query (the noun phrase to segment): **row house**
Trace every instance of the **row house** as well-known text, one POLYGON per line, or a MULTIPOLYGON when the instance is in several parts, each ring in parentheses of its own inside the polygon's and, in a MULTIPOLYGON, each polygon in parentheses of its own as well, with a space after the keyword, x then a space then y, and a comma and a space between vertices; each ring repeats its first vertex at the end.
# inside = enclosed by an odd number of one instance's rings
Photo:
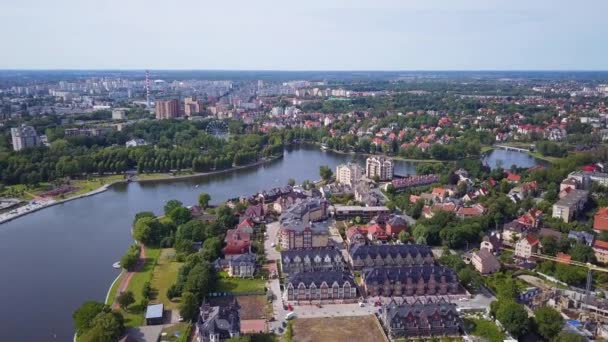
POLYGON ((459 284, 457 274, 451 269, 443 266, 429 265, 422 266, 388 267, 379 267, 370 269, 364 272, 362 276, 363 286, 368 296, 383 296, 387 297, 396 296, 450 295, 463 294, 464 290, 459 284))
POLYGON ((606 264, 608 263, 608 242, 606 241, 596 240, 593 244, 593 250, 596 258, 599 263, 606 264))
POLYGON ((435 303, 425 303, 419 302, 398 304, 393 301, 383 308, 379 317, 381 322, 391 339, 411 339, 424 337, 459 336, 463 328, 463 324, 456 309, 456 304, 451 303, 441 300, 435 303))
POLYGON ((301 272, 334 271, 343 271, 345 268, 345 264, 339 250, 332 248, 308 248, 306 249, 300 249, 281 251, 280 255, 281 265, 281 269, 284 274, 291 274, 301 272))
POLYGON ((353 269, 360 270, 360 269, 377 267, 392 266, 429 265, 435 264, 434 258, 430 247, 425 245, 407 244, 409 245, 355 245, 349 251, 349 261, 353 269))
POLYGON ((347 272, 339 271, 323 271, 319 272, 304 272, 296 273, 290 276, 285 285, 284 298, 289 301, 316 300, 353 300, 357 298, 357 286, 351 274, 347 272))

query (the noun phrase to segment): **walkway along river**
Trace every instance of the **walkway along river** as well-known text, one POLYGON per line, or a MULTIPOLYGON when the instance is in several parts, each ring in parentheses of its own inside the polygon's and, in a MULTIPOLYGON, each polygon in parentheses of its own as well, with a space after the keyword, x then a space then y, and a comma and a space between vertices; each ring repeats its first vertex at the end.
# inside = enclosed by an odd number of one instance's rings
MULTIPOLYGON (((119 271, 111 267, 112 263, 119 259, 131 242, 130 229, 133 217, 139 211, 149 210, 160 213, 165 202, 171 199, 177 199, 187 204, 195 203, 200 192, 208 192, 215 203, 241 195, 249 195, 261 190, 285 185, 290 177, 298 181, 319 179, 319 165, 327 165, 334 169, 337 164, 354 160, 364 164, 364 157, 324 152, 316 148, 302 148, 286 151, 284 158, 259 166, 199 178, 165 181, 114 185, 107 191, 97 195, 53 206, 0 225, 0 272, 2 279, 0 286, 0 301, 3 305, 0 315, 0 329, 3 341, 70 341, 73 335, 72 313, 83 301, 92 300, 103 301, 108 287, 119 271)), ((396 161, 396 172, 400 174, 414 174, 415 163, 396 161)), ((502 163, 507 167, 516 162, 509 160, 502 163)))

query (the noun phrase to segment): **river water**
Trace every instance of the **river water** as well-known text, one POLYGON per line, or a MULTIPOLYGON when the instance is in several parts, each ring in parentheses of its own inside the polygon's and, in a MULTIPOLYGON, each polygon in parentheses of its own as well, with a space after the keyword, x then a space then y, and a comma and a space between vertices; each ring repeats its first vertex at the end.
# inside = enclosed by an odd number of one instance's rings
MULTIPOLYGON (((287 184, 288 179, 293 178, 299 183, 306 179, 314 180, 319 178, 319 165, 327 165, 334 169, 338 164, 354 160, 363 165, 365 157, 325 152, 311 146, 285 151, 284 158, 259 166, 191 179, 142 183, 119 184, 100 194, 50 207, 4 224, 0 225, 0 302, 4 306, 0 313, 0 332, 2 341, 70 341, 73 334, 72 313, 84 300, 103 301, 109 285, 119 272, 110 266, 118 260, 131 242, 130 227, 133 217, 137 212, 148 210, 160 213, 165 202, 171 199, 177 199, 188 205, 195 203, 200 192, 210 193, 213 203, 243 195, 249 195, 261 190, 287 184)), ((415 174, 415 163, 396 161, 395 172, 399 174, 415 174)), ((503 162, 503 167, 509 167, 513 162, 503 162)), ((491 166, 493 160, 492 155, 487 158, 491 166)), ((502 159, 501 151, 497 152, 502 159)))

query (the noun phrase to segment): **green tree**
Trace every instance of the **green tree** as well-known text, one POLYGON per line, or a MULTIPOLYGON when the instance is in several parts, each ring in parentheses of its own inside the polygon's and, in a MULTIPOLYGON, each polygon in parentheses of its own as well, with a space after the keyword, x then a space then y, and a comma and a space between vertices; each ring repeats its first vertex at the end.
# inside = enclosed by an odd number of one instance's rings
POLYGON ((171 218, 174 223, 178 225, 183 224, 191 220, 192 217, 189 209, 184 207, 179 207, 175 208, 170 211, 168 216, 171 218))
POLYGON ((552 308, 547 306, 545 306, 535 310, 535 316, 534 318, 538 332, 542 336, 548 341, 553 340, 559 333, 562 329, 564 324, 564 320, 559 312, 552 308))
POLYGON ((117 301, 121 308, 123 308, 126 312, 128 308, 128 307, 135 302, 134 294, 130 291, 125 291, 121 293, 117 296, 117 301))
POLYGON ((193 293, 189 292, 184 292, 181 298, 181 302, 179 306, 179 310, 180 314, 184 319, 186 321, 191 321, 195 319, 198 311, 199 303, 197 297, 193 293))
POLYGON ((109 310, 109 307, 103 303, 92 301, 87 301, 80 306, 73 314, 73 318, 76 331, 77 335, 82 335, 86 331, 92 327, 92 323, 95 317, 100 313, 104 311, 109 310))
POLYGON ((126 270, 132 270, 135 266, 137 263, 139 259, 140 249, 138 245, 131 245, 125 254, 121 259, 120 262, 122 267, 126 270))
POLYGON ((177 200, 169 200, 164 206, 164 214, 167 215, 174 209, 179 208, 177 207, 182 207, 183 203, 181 201, 177 200))
POLYGON ((398 235, 398 239, 403 243, 405 243, 410 240, 410 236, 409 232, 405 231, 401 231, 398 235))
POLYGON ((506 330, 515 337, 519 337, 523 335, 527 332, 529 328, 529 324, 528 315, 523 305, 517 303, 513 301, 508 301, 500 305, 497 311, 496 316, 506 330))
POLYGON ((541 239, 542 248, 544 253, 550 255, 555 256, 558 250, 558 246, 557 241, 554 236, 546 236, 541 239))
POLYGON ((577 243, 570 251, 570 254, 573 260, 586 263, 596 263, 596 259, 594 251, 591 247, 581 243, 577 243))
POLYGON ((296 183, 295 179, 291 178, 289 178, 288 183, 288 185, 293 187, 293 185, 294 187, 296 183))
POLYGON ((327 166, 326 165, 322 165, 321 167, 320 165, 319 172, 320 176, 325 182, 330 181, 333 175, 333 173, 331 169, 327 166))
POLYGON ((199 193, 198 201, 199 205, 205 208, 208 206, 211 199, 210 195, 206 193, 201 193, 200 195, 199 193))
POLYGON ((155 218, 146 216, 141 218, 136 221, 133 230, 133 237, 136 241, 140 242, 145 245, 149 245, 152 241, 153 237, 153 228, 152 226, 156 220, 155 218))
POLYGON ((92 322, 92 328, 87 331, 80 339, 80 341, 91 342, 112 342, 117 341, 120 336, 121 336, 124 329, 124 321, 122 317, 119 313, 111 312, 102 312, 97 315, 92 322))

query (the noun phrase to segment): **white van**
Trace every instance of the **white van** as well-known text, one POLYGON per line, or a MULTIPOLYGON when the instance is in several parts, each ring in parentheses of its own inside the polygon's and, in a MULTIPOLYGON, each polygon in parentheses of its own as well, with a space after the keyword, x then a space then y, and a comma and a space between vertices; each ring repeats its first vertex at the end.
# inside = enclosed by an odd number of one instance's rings
POLYGON ((289 320, 294 319, 296 315, 295 316, 295 312, 290 312, 285 316, 285 320, 289 320))

